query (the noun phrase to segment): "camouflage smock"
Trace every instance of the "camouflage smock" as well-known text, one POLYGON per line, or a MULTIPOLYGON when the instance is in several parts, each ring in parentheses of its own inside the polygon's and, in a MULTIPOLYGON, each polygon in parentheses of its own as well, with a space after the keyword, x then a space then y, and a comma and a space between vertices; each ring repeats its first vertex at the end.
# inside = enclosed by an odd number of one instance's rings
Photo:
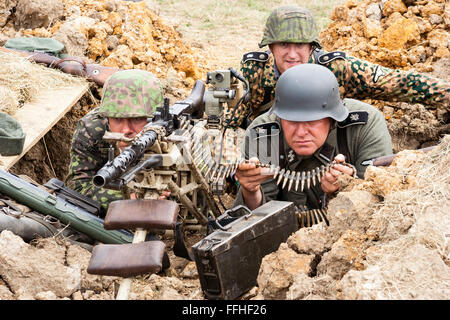
POLYGON ((72 139, 72 144, 70 154, 70 159, 69 172, 66 181, 66 185, 80 193, 93 199, 101 204, 104 211, 102 215, 106 215, 106 210, 110 202, 117 200, 121 200, 123 197, 121 192, 119 191, 96 187, 93 183, 92 180, 97 171, 102 168, 108 159, 108 153, 109 143, 102 140, 105 131, 109 131, 108 119, 99 115, 99 108, 95 108, 82 118, 78 123, 72 139))
MULTIPOLYGON (((327 67, 334 73, 339 82, 341 98, 352 98, 361 100, 372 99, 395 102, 421 103, 427 105, 447 108, 450 104, 450 82, 412 71, 404 71, 387 68, 364 60, 349 56, 339 51, 328 53, 316 48, 308 63, 318 63, 327 67)), ((241 73, 249 83, 251 98, 249 102, 240 106, 234 117, 230 120, 231 110, 226 111, 226 115, 232 126, 239 126, 247 116, 252 120, 262 113, 268 110, 274 98, 275 87, 279 74, 274 62, 273 54, 269 52, 253 52, 245 54, 241 62, 241 73)))
MULTIPOLYGON (((256 140, 266 146, 267 142, 262 140, 271 135, 265 133, 258 136, 258 128, 262 128, 268 125, 277 127, 280 134, 273 137, 282 142, 279 149, 281 156, 286 160, 280 167, 292 171, 308 171, 331 162, 338 153, 345 153, 340 147, 338 140, 338 128, 346 131, 346 143, 348 150, 348 163, 355 165, 357 177, 363 178, 369 160, 379 157, 392 154, 392 147, 391 138, 383 114, 376 108, 366 103, 352 99, 343 99, 344 104, 350 112, 346 120, 333 123, 325 143, 312 156, 299 156, 288 146, 283 134, 280 120, 274 113, 268 112, 256 118, 246 131, 245 143, 242 147, 242 154, 246 159, 250 158, 248 144, 251 139, 251 130, 256 130, 256 140)), ((262 204, 272 200, 290 201, 300 208, 317 209, 322 207, 324 193, 319 182, 304 191, 282 189, 282 184, 277 185, 276 180, 272 178, 260 184, 263 197, 262 204)), ((245 204, 240 187, 233 206, 245 204)), ((264 163, 263 157, 258 153, 257 157, 264 163)))

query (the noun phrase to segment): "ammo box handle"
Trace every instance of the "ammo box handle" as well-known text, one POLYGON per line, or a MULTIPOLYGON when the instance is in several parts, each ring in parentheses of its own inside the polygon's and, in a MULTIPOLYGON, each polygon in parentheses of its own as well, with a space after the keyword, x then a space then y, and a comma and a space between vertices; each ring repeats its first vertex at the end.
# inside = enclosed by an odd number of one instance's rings
POLYGON ((225 226, 222 226, 219 221, 226 217, 236 218, 238 218, 230 214, 242 209, 247 212, 249 212, 247 214, 243 216, 246 220, 247 219, 252 215, 252 211, 247 207, 243 205, 239 205, 226 211, 219 217, 215 220, 216 225, 222 230, 225 231, 232 227, 233 222, 237 221, 238 219, 235 220, 225 226))

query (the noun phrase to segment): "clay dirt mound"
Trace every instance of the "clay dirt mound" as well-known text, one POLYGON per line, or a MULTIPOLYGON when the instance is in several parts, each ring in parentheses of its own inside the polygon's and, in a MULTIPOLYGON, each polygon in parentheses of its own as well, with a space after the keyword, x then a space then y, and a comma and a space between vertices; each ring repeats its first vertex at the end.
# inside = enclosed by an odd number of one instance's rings
MULTIPOLYGON (((57 238, 50 238, 35 240, 29 244, 24 242, 22 238, 7 230, 0 232, 0 300, 113 300, 121 282, 121 278, 88 274, 86 270, 89 264, 91 254, 88 250, 57 238)), ((130 300, 160 300, 203 299, 203 298, 194 263, 181 258, 174 257, 172 252, 168 252, 172 263, 170 269, 160 274, 145 275, 136 277, 133 281, 129 297, 130 300)))
POLYGON ((195 81, 203 77, 204 73, 204 67, 200 62, 202 57, 183 41, 180 34, 171 26, 166 24, 155 12, 148 8, 145 1, 137 2, 114 0, 39 0, 35 1, 17 0, 3 2, 0 18, 0 44, 5 43, 7 39, 22 36, 31 36, 53 38, 60 41, 65 45, 65 49, 69 55, 88 58, 92 62, 98 63, 105 66, 118 67, 122 69, 141 69, 149 71, 163 79, 168 78, 175 83, 169 84, 183 89, 192 87, 195 81))
MULTIPOLYGON (((428 1, 410 0, 373 0, 357 1, 349 0, 346 4, 337 6, 331 16, 332 21, 328 28, 320 33, 321 42, 325 49, 329 51, 338 50, 359 58, 391 68, 407 70, 414 69, 420 72, 430 73, 442 79, 450 80, 450 3, 445 0, 432 0, 428 1)), ((449 113, 448 108, 437 109, 419 104, 395 103, 367 100, 367 102, 376 106, 384 113, 393 142, 395 153, 404 149, 415 149, 425 147, 436 143, 442 135, 449 133, 449 113)))

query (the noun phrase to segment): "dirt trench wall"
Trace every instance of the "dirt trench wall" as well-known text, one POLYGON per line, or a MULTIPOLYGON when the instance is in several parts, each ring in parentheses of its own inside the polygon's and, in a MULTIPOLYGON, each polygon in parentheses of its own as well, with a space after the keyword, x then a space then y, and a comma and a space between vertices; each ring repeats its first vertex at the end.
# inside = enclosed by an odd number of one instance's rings
POLYGON ((409 69, 413 67, 420 72, 433 71, 432 63, 442 58, 450 58, 449 38, 450 24, 450 2, 443 0, 417 1, 387 0, 377 0, 355 1, 349 0, 346 4, 337 6, 331 16, 332 21, 328 28, 321 33, 322 44, 329 50, 341 50, 358 57, 392 68, 409 69))
POLYGON ((31 36, 53 38, 63 42, 67 54, 87 58, 91 61, 107 66, 118 67, 124 69, 142 69, 150 71, 160 78, 166 78, 169 73, 180 81, 180 88, 186 87, 191 88, 195 81, 205 76, 200 61, 201 57, 195 52, 181 38, 180 34, 172 27, 166 24, 156 13, 146 6, 146 1, 137 2, 113 0, 56 0, 36 1, 16 0, 5 2, 0 21, 0 29, 2 36, 2 44, 9 38, 23 36, 31 36))
POLYGON ((77 121, 93 108, 95 107, 97 101, 88 94, 81 98, 61 120, 56 123, 54 127, 13 166, 10 171, 18 175, 26 175, 41 184, 46 182, 50 179, 56 177, 63 181, 67 175, 70 158, 69 154, 71 145, 72 135, 76 127, 77 121))
MULTIPOLYGON (((0 233, 0 300, 113 300, 123 278, 88 274, 87 270, 91 256, 88 250, 57 238, 48 238, 35 240, 30 243, 25 243, 22 238, 9 231, 5 230, 0 233)), ((163 273, 138 276, 134 278, 129 296, 129 300, 199 300, 204 299, 196 271, 195 263, 176 257, 169 251, 171 267, 163 273)))
MULTIPOLYGON (((338 50, 359 58, 391 68, 407 70, 414 69, 450 81, 450 4, 447 0, 413 1, 391 0, 375 0, 357 1, 349 0, 346 4, 337 6, 331 16, 332 21, 328 28, 320 33, 321 42, 325 49, 329 51, 338 50)), ((419 104, 394 103, 371 100, 366 101, 376 106, 384 113, 393 142, 394 153, 405 149, 415 149, 435 144, 443 134, 449 133, 449 109, 437 109, 419 104)))

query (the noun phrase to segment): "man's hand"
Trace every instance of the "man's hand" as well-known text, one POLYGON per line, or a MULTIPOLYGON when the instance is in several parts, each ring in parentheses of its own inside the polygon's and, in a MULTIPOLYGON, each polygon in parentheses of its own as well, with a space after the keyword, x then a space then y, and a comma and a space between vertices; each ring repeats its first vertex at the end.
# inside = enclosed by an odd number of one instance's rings
POLYGON ((323 191, 328 194, 331 194, 339 190, 340 186, 338 181, 338 177, 342 174, 347 174, 351 176, 354 174, 354 169, 350 167, 340 164, 341 163, 345 163, 345 155, 339 154, 333 159, 338 164, 333 165, 328 172, 327 171, 321 180, 321 186, 323 191))
POLYGON ((167 200, 167 198, 171 196, 171 191, 168 189, 166 189, 166 191, 165 189, 159 197, 158 200, 167 200))
MULTIPOLYGON (((167 198, 171 196, 171 192, 168 188, 167 190, 164 190, 160 196, 159 195, 158 200, 167 200, 167 198)), ((135 193, 131 193, 130 195, 130 199, 137 199, 135 193)))
POLYGON ((265 174, 266 168, 256 167, 261 162, 256 158, 251 158, 248 162, 240 164, 236 170, 236 177, 241 187, 244 200, 248 208, 252 210, 260 206, 262 199, 262 193, 260 189, 260 184, 273 176, 269 174, 265 174))

